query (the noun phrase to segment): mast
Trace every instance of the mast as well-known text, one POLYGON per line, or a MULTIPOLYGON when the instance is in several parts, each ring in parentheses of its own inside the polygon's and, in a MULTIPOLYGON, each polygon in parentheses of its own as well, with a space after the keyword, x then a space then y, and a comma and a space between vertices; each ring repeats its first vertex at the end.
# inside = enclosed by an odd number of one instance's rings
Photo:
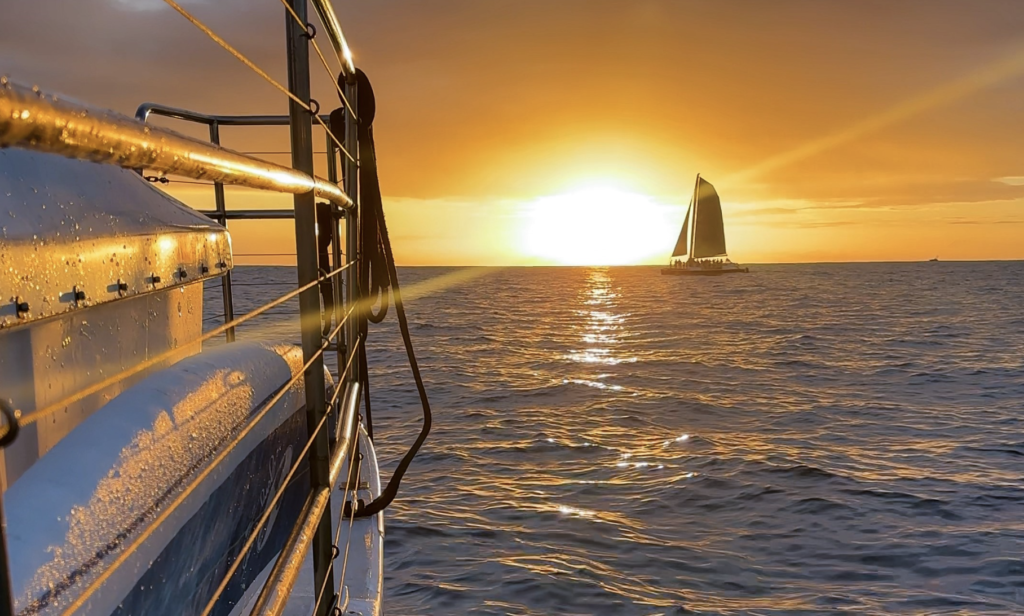
POLYGON ((690 260, 694 260, 696 259, 693 252, 695 246, 696 230, 697 214, 699 203, 699 190, 700 174, 698 173, 696 177, 694 192, 692 213, 691 220, 691 235, 689 255, 690 260))

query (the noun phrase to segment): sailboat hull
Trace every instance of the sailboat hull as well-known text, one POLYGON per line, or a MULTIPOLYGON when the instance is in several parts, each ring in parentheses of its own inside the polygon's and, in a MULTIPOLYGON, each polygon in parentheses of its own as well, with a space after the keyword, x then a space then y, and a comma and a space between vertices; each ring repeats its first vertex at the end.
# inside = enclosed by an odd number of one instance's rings
POLYGON ((749 273, 749 269, 739 267, 714 269, 678 267, 680 268, 662 268, 661 275, 690 276, 717 276, 729 274, 745 273, 749 273))

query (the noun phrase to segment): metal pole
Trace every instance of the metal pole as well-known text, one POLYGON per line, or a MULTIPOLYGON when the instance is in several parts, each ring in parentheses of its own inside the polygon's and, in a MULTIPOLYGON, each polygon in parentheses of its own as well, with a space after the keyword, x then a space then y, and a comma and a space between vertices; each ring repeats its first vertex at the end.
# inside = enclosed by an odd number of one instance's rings
POLYGON ((695 182, 694 197, 693 210, 691 224, 691 233, 690 256, 691 260, 696 261, 696 258, 694 254, 696 235, 696 231, 697 213, 699 205, 699 189, 700 175, 698 172, 695 182))
POLYGON ((6 521, 3 515, 2 495, 0 497, 0 616, 14 616, 14 600, 10 572, 10 565, 6 543, 6 521))
MULTIPOLYGON (((227 270, 222 277, 222 293, 225 324, 234 320, 233 299, 231 280, 231 271, 227 270)), ((220 182, 215 182, 214 186, 216 209, 219 215, 218 222, 227 229, 227 220, 224 185, 220 182)), ((209 124, 210 139, 213 144, 220 145, 219 128, 219 122, 215 120, 209 124)), ((235 341, 235 330, 232 326, 225 332, 226 342, 230 343, 235 341)))
MULTIPOLYGON (((316 285, 299 294, 303 356, 309 367, 304 374, 307 427, 312 437, 326 411, 324 370, 322 356, 318 354, 321 344, 320 292, 316 285)), ((315 196, 311 190, 294 196, 296 251, 299 285, 305 285, 318 279, 318 253, 316 231, 315 196)), ((300 27, 286 10, 285 15, 287 39, 288 83, 290 91, 301 101, 310 101, 309 49, 305 29, 300 27)), ((311 177, 313 173, 312 119, 309 113, 291 99, 289 105, 292 164, 295 169, 311 177)), ((321 513, 312 538, 314 573, 314 585, 318 598, 327 576, 333 555, 331 517, 321 513)), ((329 435, 321 429, 316 435, 309 453, 311 488, 315 493, 325 488, 331 491, 329 435)), ((307 0, 289 0, 290 5, 302 23, 306 23, 307 0)), ((330 606, 330 601, 320 601, 321 608, 315 616, 325 616, 330 606)), ((323 511, 330 512, 329 497, 323 511)))
POLYGON ((342 65, 343 73, 347 76, 352 75, 355 71, 351 52, 347 44, 338 19, 329 0, 311 0, 317 12, 342 65))
MULTIPOLYGON (((332 231, 332 263, 334 268, 340 267, 342 256, 340 228, 340 218, 342 213, 332 206, 332 215, 331 219, 332 231)), ((330 134, 326 136, 328 180, 338 184, 339 178, 337 160, 337 148, 330 134)), ((335 318, 335 323, 341 322, 346 308, 343 302, 342 280, 339 276, 333 283, 335 318)), ((344 330, 337 335, 336 342, 336 353, 339 371, 343 369, 345 359, 348 355, 344 330)), ((331 131, 333 132, 340 127, 331 126, 331 131)), ((336 383, 336 387, 344 387, 343 383, 336 383)))
MULTIPOLYGON (((348 75, 343 88, 348 102, 352 107, 345 116, 344 146, 355 157, 356 161, 344 157, 343 189, 355 201, 355 206, 348 211, 346 217, 346 263, 360 259, 361 253, 358 244, 358 229, 361 219, 358 177, 358 163, 359 155, 357 121, 354 117, 358 109, 358 92, 354 75, 348 75)), ((350 306, 360 298, 357 284, 359 266, 355 265, 345 273, 346 289, 346 305, 350 306)), ((348 323, 346 335, 348 348, 355 348, 360 329, 361 319, 365 318, 360 310, 355 313, 348 323)), ((350 382, 361 382, 361 374, 358 361, 353 363, 348 376, 350 382)))

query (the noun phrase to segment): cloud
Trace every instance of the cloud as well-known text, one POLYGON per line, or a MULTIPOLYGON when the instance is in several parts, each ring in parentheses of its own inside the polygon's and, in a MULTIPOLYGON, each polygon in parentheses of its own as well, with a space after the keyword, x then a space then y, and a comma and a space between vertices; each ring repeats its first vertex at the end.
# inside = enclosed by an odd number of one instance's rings
POLYGON ((166 3, 161 0, 113 0, 112 4, 117 8, 122 8, 131 11, 154 11, 169 7, 166 3))
POLYGON ((949 224, 962 225, 1011 225, 1024 224, 1024 219, 1019 220, 990 220, 986 221, 976 220, 965 220, 949 221, 949 224))

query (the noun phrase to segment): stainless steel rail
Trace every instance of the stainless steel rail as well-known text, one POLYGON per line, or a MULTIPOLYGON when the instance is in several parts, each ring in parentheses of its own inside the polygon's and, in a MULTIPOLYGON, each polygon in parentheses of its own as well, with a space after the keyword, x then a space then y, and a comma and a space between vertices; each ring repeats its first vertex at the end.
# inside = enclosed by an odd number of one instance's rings
POLYGON ((6 77, 0 77, 0 147, 18 147, 134 169, 142 167, 180 176, 285 193, 300 194, 312 193, 344 208, 351 208, 354 203, 337 185, 303 172, 239 153, 166 129, 149 126, 133 118, 44 95, 38 89, 15 85, 6 77))
MULTIPOLYGON (((221 144, 219 130, 221 126, 287 126, 290 122, 290 116, 282 115, 212 115, 155 103, 144 103, 137 108, 135 116, 138 121, 147 122, 151 115, 206 125, 209 129, 210 141, 217 146, 221 144)), ((294 210, 227 210, 225 191, 221 182, 214 182, 216 211, 201 211, 227 228, 227 220, 250 220, 295 219, 294 210)), ((222 278, 222 294, 225 320, 230 322, 234 317, 232 278, 231 271, 226 271, 222 278)), ((235 332, 232 327, 226 331, 227 343, 235 340, 235 332)), ((334 142, 328 137, 328 152, 334 156, 334 142)), ((329 127, 330 117, 322 114, 320 122, 329 127)), ((329 175, 328 181, 333 184, 337 184, 337 178, 329 175)), ((329 159, 329 169, 334 161, 329 159)))
MULTIPOLYGON (((284 115, 211 115, 155 103, 144 103, 138 107, 135 115, 136 119, 144 122, 148 120, 149 116, 154 115, 209 125, 230 126, 285 126, 289 124, 290 116, 284 115)), ((321 119, 329 122, 329 115, 320 115, 321 119)))
POLYGON ((346 76, 355 74, 355 67, 351 51, 346 41, 338 19, 329 0, 311 0, 314 8, 324 26, 341 63, 346 76))

